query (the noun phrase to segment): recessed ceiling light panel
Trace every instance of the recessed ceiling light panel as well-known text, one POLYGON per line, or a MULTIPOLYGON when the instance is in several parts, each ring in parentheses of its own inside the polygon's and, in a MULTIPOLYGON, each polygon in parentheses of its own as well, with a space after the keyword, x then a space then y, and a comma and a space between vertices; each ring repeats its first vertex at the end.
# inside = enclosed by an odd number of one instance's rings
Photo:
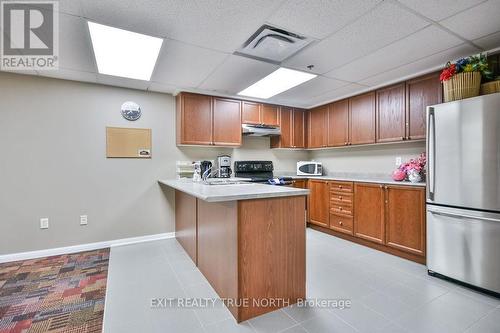
POLYGON ((282 67, 240 92, 237 95, 266 99, 299 85, 316 77, 318 75, 285 68, 282 67))
POLYGON ((116 76, 142 80, 150 80, 155 65, 159 54, 163 39, 137 33, 91 22, 88 22, 89 29, 99 73, 116 76))

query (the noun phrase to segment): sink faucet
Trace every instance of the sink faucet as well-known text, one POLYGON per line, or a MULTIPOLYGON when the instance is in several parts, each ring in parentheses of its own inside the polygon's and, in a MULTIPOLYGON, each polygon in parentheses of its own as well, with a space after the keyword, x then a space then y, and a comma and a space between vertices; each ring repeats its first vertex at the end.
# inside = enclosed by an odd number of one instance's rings
POLYGON ((220 168, 218 168, 214 170, 212 170, 212 167, 211 167, 206 170, 205 171, 202 175, 202 181, 206 183, 208 178, 214 177, 213 176, 214 174, 220 170, 220 168))

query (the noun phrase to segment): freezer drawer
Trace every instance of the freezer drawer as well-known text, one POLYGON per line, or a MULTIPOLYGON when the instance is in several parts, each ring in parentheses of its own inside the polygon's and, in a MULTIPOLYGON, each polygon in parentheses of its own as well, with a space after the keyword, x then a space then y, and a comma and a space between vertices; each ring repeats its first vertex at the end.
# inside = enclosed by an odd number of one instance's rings
POLYGON ((472 285, 500 293, 500 262, 499 258, 500 250, 500 214, 487 213, 478 211, 439 207, 427 204, 427 265, 429 270, 472 285))

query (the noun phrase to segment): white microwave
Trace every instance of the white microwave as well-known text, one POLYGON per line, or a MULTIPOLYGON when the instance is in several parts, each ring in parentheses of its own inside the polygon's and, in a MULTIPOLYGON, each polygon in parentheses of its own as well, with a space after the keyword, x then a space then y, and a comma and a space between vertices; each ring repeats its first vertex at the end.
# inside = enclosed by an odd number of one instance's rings
POLYGON ((300 161, 298 162, 297 163, 297 176, 321 176, 323 171, 322 168, 322 163, 318 162, 310 161, 300 161))

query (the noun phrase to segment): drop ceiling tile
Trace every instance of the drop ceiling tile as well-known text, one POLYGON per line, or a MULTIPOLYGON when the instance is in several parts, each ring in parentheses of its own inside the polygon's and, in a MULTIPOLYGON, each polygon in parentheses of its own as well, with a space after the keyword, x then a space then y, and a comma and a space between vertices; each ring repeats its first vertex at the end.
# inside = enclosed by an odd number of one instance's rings
POLYGON ((97 70, 95 63, 87 22, 82 18, 64 14, 60 14, 59 25, 60 25, 59 34, 59 66, 63 68, 71 69, 79 71, 96 72, 97 70))
POLYGON ((340 88, 349 84, 349 82, 345 82, 320 76, 304 83, 289 90, 279 94, 271 98, 270 101, 278 104, 283 103, 294 105, 296 104, 333 90, 340 88))
POLYGON ((145 81, 119 77, 101 74, 97 74, 97 83, 127 88, 142 90, 146 90, 150 85, 150 81, 145 81))
POLYGON ((384 2, 378 6, 373 10, 321 42, 311 46, 285 62, 285 65, 298 69, 304 69, 312 63, 315 67, 313 71, 317 73, 322 74, 339 67, 355 59, 363 56, 423 28, 429 24, 427 21, 416 15, 411 13, 404 9, 399 5, 389 2, 384 2))
POLYGON ((230 55, 223 64, 216 69, 198 88, 211 91, 217 91, 226 94, 236 94, 274 71, 279 68, 279 66, 252 59, 240 56, 230 55))
POLYGON ((185 87, 196 87, 227 58, 227 54, 202 48, 172 40, 165 40, 152 77, 152 81, 171 85, 175 85, 185 87))
POLYGON ((60 13, 59 16, 59 53, 58 58, 60 67, 77 71, 92 72, 98 71, 95 65, 93 52, 87 25, 85 20, 76 16, 60 13))
POLYGON ((337 89, 330 91, 314 97, 308 100, 308 107, 311 107, 325 104, 347 97, 352 96, 368 89, 368 87, 363 85, 353 83, 337 89))
POLYGON ((382 0, 361 0, 341 1, 319 0, 291 0, 286 2, 267 20, 271 25, 275 25, 301 35, 322 39, 326 37, 372 9, 372 8, 382 0))
POLYGON ((173 94, 179 90, 180 90, 179 87, 166 84, 164 84, 156 82, 151 82, 151 83, 148 89, 150 91, 166 93, 173 94))
POLYGON ((42 76, 60 79, 76 81, 89 82, 93 82, 93 83, 97 82, 97 74, 89 72, 76 71, 69 69, 60 68, 57 70, 53 70, 39 71, 39 75, 42 76))
POLYGON ((77 16, 82 16, 83 12, 80 0, 64 0, 62 1, 58 1, 58 10, 60 13, 64 13, 77 16))
POLYGON ((460 45, 427 57, 409 64, 381 73, 361 81, 360 83, 371 86, 379 86, 396 82, 401 81, 408 77, 412 77, 429 72, 430 71, 438 70, 444 67, 447 61, 452 61, 462 57, 476 53, 480 50, 466 43, 460 45))
POLYGON ((216 50, 232 53, 246 41, 264 22, 265 17, 269 16, 283 0, 255 0, 249 1, 227 0, 183 1, 175 0, 84 0, 82 4, 85 15, 96 22, 155 36, 166 37, 216 50))
POLYGON ((461 44, 463 41, 451 34, 435 26, 430 26, 414 34, 385 47, 360 59, 354 61, 340 68, 334 70, 326 74, 326 76, 353 82, 357 82, 380 73, 391 70, 400 66, 410 63, 461 44))
POLYGON ((435 21, 438 21, 453 15, 459 12, 477 5, 486 0, 417 0, 419 1, 411 0, 397 0, 401 3, 427 17, 435 21))
POLYGON ((439 23, 465 38, 470 40, 477 39, 496 32, 500 31, 500 20, 499 16, 500 10, 500 0, 491 0, 444 20, 439 23))
POLYGON ((494 49, 500 47, 500 31, 493 34, 480 38, 473 41, 475 44, 481 47, 485 50, 489 50, 494 49))

